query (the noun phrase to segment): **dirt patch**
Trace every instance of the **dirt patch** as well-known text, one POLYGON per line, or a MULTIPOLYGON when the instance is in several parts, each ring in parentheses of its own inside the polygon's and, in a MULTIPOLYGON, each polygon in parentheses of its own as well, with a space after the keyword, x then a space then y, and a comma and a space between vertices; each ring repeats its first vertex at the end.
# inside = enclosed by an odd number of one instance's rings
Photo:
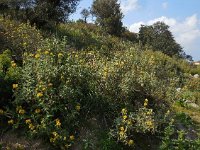
POLYGON ((21 136, 20 136, 16 133, 12 132, 8 132, 0 136, 0 143, 2 150, 48 150, 50 149, 48 145, 43 143, 44 142, 40 139, 37 139, 31 140, 25 137, 21 136))

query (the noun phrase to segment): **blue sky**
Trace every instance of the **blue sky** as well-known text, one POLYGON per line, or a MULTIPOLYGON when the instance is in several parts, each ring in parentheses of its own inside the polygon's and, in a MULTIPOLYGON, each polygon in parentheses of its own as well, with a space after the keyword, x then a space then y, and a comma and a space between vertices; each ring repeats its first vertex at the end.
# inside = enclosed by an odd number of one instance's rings
MULTIPOLYGON (((170 30, 173 34, 176 40, 183 48, 186 53, 192 56, 195 61, 200 60, 200 4, 200 0, 119 0, 123 14, 124 14, 123 23, 130 31, 134 32, 138 32, 139 28, 141 24, 150 25, 158 21, 162 21, 170 26, 170 30)), ((76 20, 81 18, 80 12, 83 8, 87 8, 91 6, 93 0, 81 0, 81 1, 77 8, 77 12, 70 17, 71 19, 76 20)))

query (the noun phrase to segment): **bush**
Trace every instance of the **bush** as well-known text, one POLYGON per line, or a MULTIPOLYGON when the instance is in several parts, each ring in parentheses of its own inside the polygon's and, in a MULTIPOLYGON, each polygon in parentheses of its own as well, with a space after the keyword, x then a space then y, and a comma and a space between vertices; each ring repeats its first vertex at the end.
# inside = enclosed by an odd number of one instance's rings
POLYGON ((16 22, 6 19, 4 19, 0 17, 0 29, 1 33, 0 34, 2 35, 1 39, 0 39, 3 43, 0 48, 0 52, 5 49, 10 49, 12 53, 12 56, 16 59, 14 60, 22 61, 22 55, 24 51, 32 52, 36 51, 41 44, 41 41, 43 41, 43 38, 40 32, 35 28, 29 25, 31 24, 27 23, 22 23, 16 22))
POLYGON ((0 88, 0 106, 2 107, 6 107, 10 105, 13 98, 12 95, 13 93, 12 88, 12 84, 16 83, 19 80, 20 76, 20 67, 18 67, 16 63, 13 60, 12 62, 11 53, 9 50, 5 50, 2 54, 0 54, 0 88))

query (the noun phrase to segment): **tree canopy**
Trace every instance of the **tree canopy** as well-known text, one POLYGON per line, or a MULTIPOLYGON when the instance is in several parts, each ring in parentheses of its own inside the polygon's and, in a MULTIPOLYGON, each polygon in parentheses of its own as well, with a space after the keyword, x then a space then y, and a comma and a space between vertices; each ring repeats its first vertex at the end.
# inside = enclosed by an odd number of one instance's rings
POLYGON ((67 20, 69 15, 75 11, 79 1, 81 0, 1 0, 0 5, 1 11, 0 13, 4 15, 5 16, 10 16, 16 19, 29 20, 37 23, 37 21, 42 21, 40 20, 46 21, 63 22, 67 20))
POLYGON ((109 34, 118 35, 120 35, 123 29, 122 26, 123 25, 122 22, 123 15, 120 8, 120 5, 117 0, 94 0, 92 6, 92 12, 93 14, 96 18, 96 23, 103 27, 109 34))
POLYGON ((152 47, 153 50, 157 50, 161 51, 166 54, 170 56, 176 56, 178 57, 190 59, 190 56, 185 54, 183 51, 182 47, 176 42, 172 34, 169 29, 169 26, 167 25, 163 22, 157 22, 152 25, 142 25, 139 32, 139 39, 142 46, 148 46, 152 47))

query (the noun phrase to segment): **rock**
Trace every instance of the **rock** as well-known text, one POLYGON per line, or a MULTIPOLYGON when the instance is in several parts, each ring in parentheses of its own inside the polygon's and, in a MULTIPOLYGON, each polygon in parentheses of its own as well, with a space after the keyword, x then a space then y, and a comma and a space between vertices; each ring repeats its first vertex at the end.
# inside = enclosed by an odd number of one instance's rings
POLYGON ((181 91, 181 88, 177 88, 176 91, 179 92, 181 91))
POLYGON ((192 77, 197 78, 199 78, 199 76, 200 75, 196 74, 192 77))
POLYGON ((187 103, 188 106, 191 107, 198 109, 200 108, 200 106, 195 103, 187 103))

